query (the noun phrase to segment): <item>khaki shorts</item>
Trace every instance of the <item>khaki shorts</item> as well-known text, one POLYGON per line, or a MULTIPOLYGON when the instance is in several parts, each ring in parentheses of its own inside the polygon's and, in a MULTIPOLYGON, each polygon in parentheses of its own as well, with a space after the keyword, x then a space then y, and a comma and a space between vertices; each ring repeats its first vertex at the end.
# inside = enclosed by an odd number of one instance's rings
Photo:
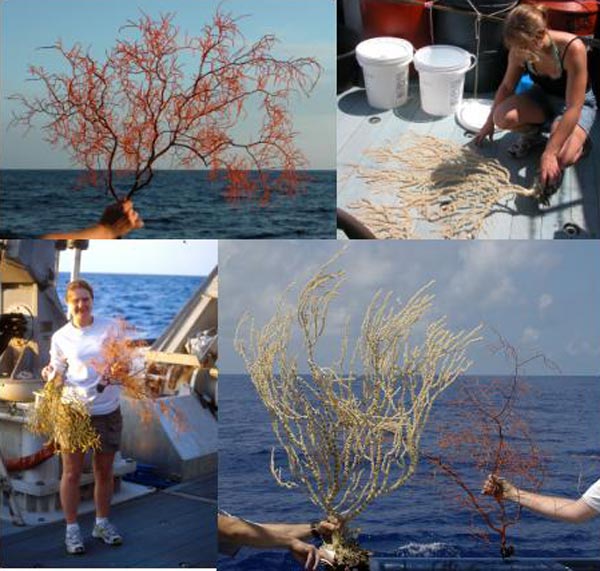
POLYGON ((100 436, 100 447, 96 452, 117 452, 120 447, 122 424, 122 417, 120 407, 116 410, 106 415, 92 415, 91 420, 93 426, 100 436))

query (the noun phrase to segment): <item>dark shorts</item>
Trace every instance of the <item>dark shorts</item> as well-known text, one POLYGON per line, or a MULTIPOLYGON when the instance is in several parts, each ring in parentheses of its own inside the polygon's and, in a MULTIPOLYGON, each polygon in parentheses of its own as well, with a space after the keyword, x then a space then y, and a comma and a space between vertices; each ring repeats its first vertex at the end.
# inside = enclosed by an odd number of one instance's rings
MULTIPOLYGON (((522 94, 535 102, 543 109, 546 116, 545 129, 549 130, 554 120, 564 114, 566 107, 566 103, 564 98, 554 95, 548 93, 538 85, 535 84, 522 94)), ((586 94, 584 103, 578 123, 579 126, 584 129, 588 136, 596 118, 597 108, 597 104, 595 96, 591 88, 586 94)))
POLYGON ((97 452, 117 452, 120 446, 122 427, 122 417, 120 407, 116 410, 106 415, 93 415, 91 418, 92 425, 98 433, 100 437, 101 445, 97 452))

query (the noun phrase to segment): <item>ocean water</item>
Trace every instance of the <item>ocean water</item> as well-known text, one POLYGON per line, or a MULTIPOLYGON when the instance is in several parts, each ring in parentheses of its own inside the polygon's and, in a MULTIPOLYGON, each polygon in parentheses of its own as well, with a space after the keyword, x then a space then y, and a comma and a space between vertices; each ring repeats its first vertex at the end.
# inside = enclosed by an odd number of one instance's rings
MULTIPOLYGON (((279 488, 269 472, 270 451, 275 442, 268 417, 247 375, 222 375, 220 379, 219 457, 219 506, 229 512, 259 522, 306 522, 322 517, 300 490, 279 488)), ((403 488, 374 502, 353 524, 360 529, 360 543, 377 556, 432 557, 490 557, 499 559, 499 544, 494 536, 489 544, 474 537, 471 513, 450 499, 447 488, 451 483, 439 476, 434 480, 426 463, 422 463, 414 477, 403 488)), ((520 400, 518 409, 527 412, 533 437, 545 454, 547 471, 542 491, 549 494, 577 497, 600 476, 600 377, 531 377, 524 379, 532 389, 520 400)), ((514 544, 517 557, 600 557, 600 518, 577 525, 548 520, 524 510, 520 521, 508 531, 509 544, 514 544)), ((245 548, 234 558, 220 557, 218 571, 233 570, 254 571, 298 568, 297 563, 284 551, 262 551, 245 548)), ((451 418, 447 404, 454 391, 454 386, 435 403, 431 416, 439 421, 451 418)), ((480 485, 486 476, 467 469, 465 475, 474 487, 480 485)), ((429 432, 424 437, 424 447, 431 445, 434 435, 429 432)))
MULTIPOLYGON (((334 170, 306 171, 308 179, 304 189, 292 196, 273 193, 268 203, 263 204, 258 198, 229 202, 225 196, 225 183, 209 181, 207 171, 157 171, 151 185, 140 191, 134 198, 135 207, 144 219, 145 227, 129 234, 127 238, 184 238, 188 239, 249 238, 335 238, 336 174, 334 170)), ((82 172, 71 170, 0 170, 0 235, 4 237, 34 238, 50 232, 67 231, 92 225, 98 221, 103 210, 111 201, 100 189, 88 187, 76 190, 82 172)))
MULTIPOLYGON (((94 290, 94 314, 112 318, 120 317, 135 326, 135 337, 142 339, 155 339, 160 335, 191 296, 201 285, 206 277, 175 276, 86 273, 82 272, 80 276, 91 284, 94 290)), ((64 295, 70 274, 61 272, 58 279, 57 290, 65 310, 64 295)))

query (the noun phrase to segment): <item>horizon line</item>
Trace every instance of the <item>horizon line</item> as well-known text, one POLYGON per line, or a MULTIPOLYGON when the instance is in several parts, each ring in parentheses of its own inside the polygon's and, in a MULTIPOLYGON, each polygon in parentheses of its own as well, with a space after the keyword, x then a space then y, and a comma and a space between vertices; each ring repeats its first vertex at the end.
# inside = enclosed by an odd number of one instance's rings
MULTIPOLYGON (((103 271, 87 271, 81 270, 80 275, 88 274, 111 275, 130 275, 153 276, 184 277, 207 278, 210 272, 201 275, 195 274, 166 274, 162 273, 158 274, 154 273, 147 273, 125 272, 103 271)), ((67 270, 59 270, 58 274, 70 274, 71 272, 67 270)))

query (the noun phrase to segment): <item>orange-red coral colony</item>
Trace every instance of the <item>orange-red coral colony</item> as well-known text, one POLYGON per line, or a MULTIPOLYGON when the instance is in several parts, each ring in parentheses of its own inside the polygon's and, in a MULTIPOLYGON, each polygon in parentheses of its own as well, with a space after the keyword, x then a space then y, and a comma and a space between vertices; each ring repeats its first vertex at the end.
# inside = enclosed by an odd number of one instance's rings
MULTIPOLYGON (((164 388, 162 382, 156 380, 157 374, 147 374, 151 371, 160 371, 160 367, 153 365, 147 368, 139 350, 144 345, 132 338, 135 328, 122 319, 116 321, 115 330, 104 340, 100 357, 91 361, 91 365, 102 377, 101 384, 115 384, 122 387, 125 395, 140 402, 136 404, 132 404, 142 424, 149 424, 153 418, 153 409, 156 405, 158 411, 172 423, 177 433, 184 433, 188 428, 188 423, 184 414, 174 406, 174 401, 170 399, 159 399, 164 388)), ((174 382, 173 386, 167 387, 174 391, 176 387, 174 382)))
POLYGON ((521 360, 516 349, 499 335, 498 345, 493 350, 504 355, 513 364, 513 378, 486 382, 469 381, 463 385, 461 395, 447 406, 454 414, 450 421, 436 428, 438 450, 432 454, 424 454, 425 458, 435 466, 435 470, 449 478, 459 489, 455 499, 486 527, 475 532, 478 537, 488 540, 488 532, 496 533, 500 541, 500 551, 503 558, 510 557, 514 552, 513 546, 508 545, 507 530, 519 521, 521 513, 520 505, 510 505, 501 497, 480 494, 482 479, 489 474, 505 477, 514 482, 520 487, 536 490, 541 487, 544 475, 544 458, 531 436, 527 420, 522 410, 517 410, 516 405, 527 388, 520 376, 521 369, 531 361, 541 360, 546 367, 556 370, 557 366, 540 353, 521 360), (477 481, 470 480, 465 473, 465 466, 475 467, 477 481))
POLYGON ((100 390, 107 384, 116 384, 122 386, 125 394, 129 397, 139 399, 147 397, 150 393, 145 383, 144 366, 142 365, 136 370, 134 363, 142 361, 139 352, 139 343, 133 341, 130 335, 134 328, 123 320, 117 320, 116 329, 103 341, 100 357, 91 361, 91 366, 101 375, 100 390))
POLYGON ((79 44, 67 49, 60 40, 50 47, 61 55, 69 72, 50 72, 39 66, 30 66, 31 77, 44 83, 45 95, 33 97, 18 94, 11 97, 22 104, 24 110, 13 116, 13 123, 30 126, 37 115, 47 119, 44 127, 49 143, 69 148, 74 163, 85 166, 91 180, 100 179, 115 199, 128 198, 151 183, 157 161, 169 158, 171 167, 208 167, 214 177, 227 176, 229 198, 260 190, 264 200, 274 188, 294 191, 298 182, 298 170, 306 165, 305 157, 295 146, 289 104, 292 91, 310 92, 318 79, 322 67, 312 58, 279 59, 272 53, 277 39, 269 34, 250 44, 245 41, 233 15, 218 10, 199 36, 182 36, 173 22, 174 14, 163 14, 157 20, 145 14, 123 26, 114 46, 102 60, 97 60, 79 44), (118 187, 115 179, 120 173, 129 175, 118 187), (253 121, 246 130, 240 128, 250 115, 253 121), (270 174, 269 169, 278 169, 278 175, 270 174))

